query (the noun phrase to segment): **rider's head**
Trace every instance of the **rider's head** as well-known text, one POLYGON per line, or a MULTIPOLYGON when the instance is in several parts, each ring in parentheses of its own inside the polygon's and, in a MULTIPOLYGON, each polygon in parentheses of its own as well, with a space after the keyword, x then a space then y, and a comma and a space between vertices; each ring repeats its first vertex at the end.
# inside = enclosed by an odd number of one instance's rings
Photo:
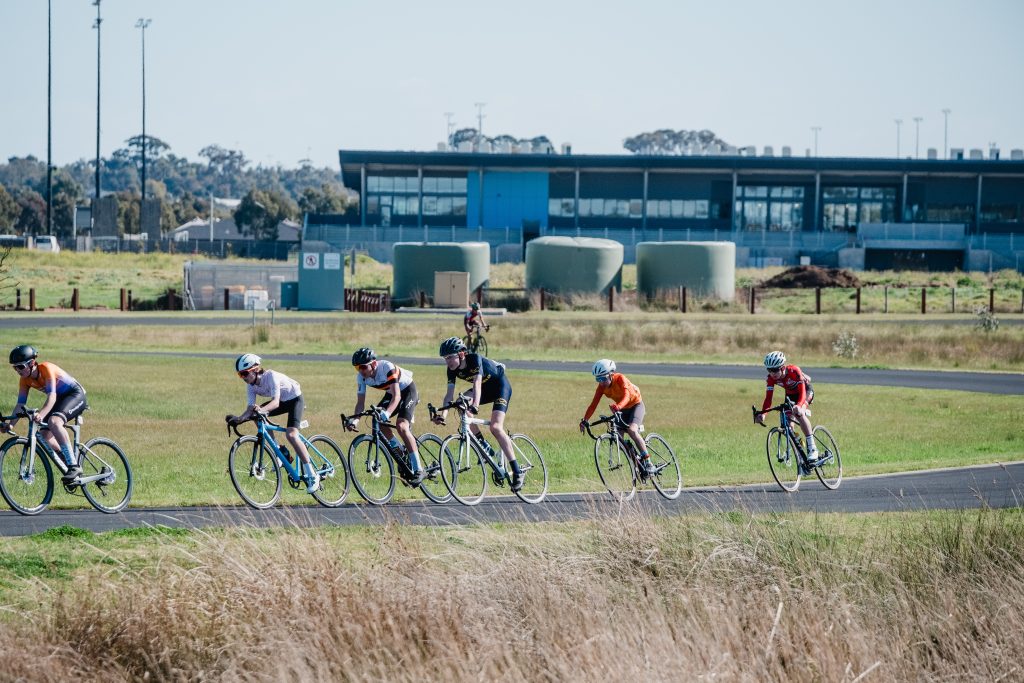
POLYGON ((616 368, 614 361, 607 359, 601 359, 596 362, 592 368, 592 373, 596 381, 601 382, 610 381, 611 374, 615 372, 616 368))
POLYGON ((31 369, 36 360, 38 354, 34 347, 27 345, 20 345, 11 350, 9 357, 9 361, 13 368, 19 373, 26 369, 31 369))
POLYGON ((471 305, 471 309, 474 311, 479 311, 480 309, 480 304, 477 302, 473 302, 471 305))
POLYGON ((772 351, 765 356, 763 361, 765 369, 769 372, 777 371, 785 366, 786 362, 786 358, 782 351, 772 351))
POLYGON ((439 355, 444 358, 449 367, 453 369, 458 367, 467 349, 466 344, 458 337, 453 336, 443 341, 440 346, 439 351, 439 355))
POLYGON ((376 354, 372 348, 362 347, 353 353, 352 358, 352 366, 368 366, 376 360, 376 354))
POLYGON ((250 353, 245 353, 238 357, 235 362, 236 371, 241 378, 247 381, 249 377, 257 375, 260 369, 261 363, 261 359, 258 355, 250 353))

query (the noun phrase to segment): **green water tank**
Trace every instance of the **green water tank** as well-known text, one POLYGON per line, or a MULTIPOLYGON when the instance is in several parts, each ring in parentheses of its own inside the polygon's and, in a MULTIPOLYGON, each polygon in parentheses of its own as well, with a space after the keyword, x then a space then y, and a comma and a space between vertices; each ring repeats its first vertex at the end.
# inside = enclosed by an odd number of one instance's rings
POLYGON ((396 305, 414 305, 418 302, 420 291, 432 296, 435 284, 435 273, 449 271, 468 272, 470 293, 489 280, 490 246, 487 242, 423 243, 400 242, 393 245, 393 280, 392 297, 396 305))
POLYGON ((623 244, 613 240, 597 238, 561 236, 547 236, 530 240, 526 246, 526 288, 539 289, 563 293, 605 293, 611 286, 621 290, 621 278, 624 255, 623 244))
POLYGON ((735 242, 694 242, 670 241, 666 242, 641 242, 636 245, 637 291, 652 297, 659 290, 674 289, 683 286, 696 296, 716 298, 723 301, 732 301, 735 294, 735 242))

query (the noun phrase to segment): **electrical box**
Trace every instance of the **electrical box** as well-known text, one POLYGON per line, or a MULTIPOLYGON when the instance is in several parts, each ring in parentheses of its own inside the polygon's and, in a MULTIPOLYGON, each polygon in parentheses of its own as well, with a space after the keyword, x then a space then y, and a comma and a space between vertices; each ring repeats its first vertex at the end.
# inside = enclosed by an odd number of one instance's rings
POLYGON ((469 303, 469 273, 456 271, 439 271, 435 273, 434 290, 434 306, 440 308, 467 308, 469 303))
POLYGON ((303 310, 345 310, 343 255, 339 251, 331 251, 303 250, 300 254, 298 286, 298 309, 303 310))

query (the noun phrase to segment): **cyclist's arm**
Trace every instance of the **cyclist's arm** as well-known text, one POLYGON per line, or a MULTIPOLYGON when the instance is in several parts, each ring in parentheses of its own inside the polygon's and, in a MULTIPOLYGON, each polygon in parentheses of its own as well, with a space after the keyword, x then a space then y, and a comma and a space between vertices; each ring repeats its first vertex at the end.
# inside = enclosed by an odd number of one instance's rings
POLYGON ((585 421, 590 419, 599 404, 601 398, 604 394, 603 388, 599 385, 596 390, 593 398, 585 413, 583 420, 585 421))
POLYGON ((775 383, 770 375, 767 380, 766 391, 761 410, 764 411, 771 407, 775 383))
POLYGON ((47 398, 43 405, 36 414, 34 418, 37 423, 43 422, 53 408, 57 400, 56 377, 47 379, 44 390, 47 398))
POLYGON ((357 414, 363 411, 365 406, 365 393, 357 393, 357 400, 355 406, 353 410, 353 415, 357 414))
MULTIPOLYGON (((455 383, 449 383, 446 394, 442 400, 441 405, 448 405, 454 397, 455 389, 455 383)), ((441 420, 445 419, 448 413, 447 409, 437 413, 441 420)))
POLYGON ((474 409, 475 410, 479 408, 479 402, 481 398, 482 388, 482 369, 474 378, 473 381, 471 404, 474 409))
POLYGON ((390 395, 391 399, 386 410, 389 417, 395 414, 401 402, 401 395, 398 382, 396 381, 390 384, 386 390, 386 394, 390 395))

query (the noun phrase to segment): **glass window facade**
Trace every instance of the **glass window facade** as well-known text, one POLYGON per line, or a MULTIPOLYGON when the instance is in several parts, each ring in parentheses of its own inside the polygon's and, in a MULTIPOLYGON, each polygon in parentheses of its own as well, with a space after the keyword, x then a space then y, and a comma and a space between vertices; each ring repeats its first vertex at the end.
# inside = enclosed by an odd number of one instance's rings
POLYGON ((881 187, 823 187, 822 192, 822 226, 825 231, 854 231, 859 223, 878 223, 895 221, 897 217, 896 208, 896 189, 881 187))
MULTIPOLYGON (((371 174, 366 177, 366 210, 369 222, 377 222, 381 225, 417 225, 421 211, 420 180, 417 175, 381 175, 371 174)), ((467 178, 463 176, 423 176, 422 213, 424 217, 465 218, 467 202, 467 178)))
MULTIPOLYGON (((798 186, 750 186, 737 186, 736 215, 736 225, 738 229, 750 231, 798 231, 803 229, 804 197, 805 188, 798 186)), ((704 212, 706 218, 707 212, 706 206, 704 212)))

